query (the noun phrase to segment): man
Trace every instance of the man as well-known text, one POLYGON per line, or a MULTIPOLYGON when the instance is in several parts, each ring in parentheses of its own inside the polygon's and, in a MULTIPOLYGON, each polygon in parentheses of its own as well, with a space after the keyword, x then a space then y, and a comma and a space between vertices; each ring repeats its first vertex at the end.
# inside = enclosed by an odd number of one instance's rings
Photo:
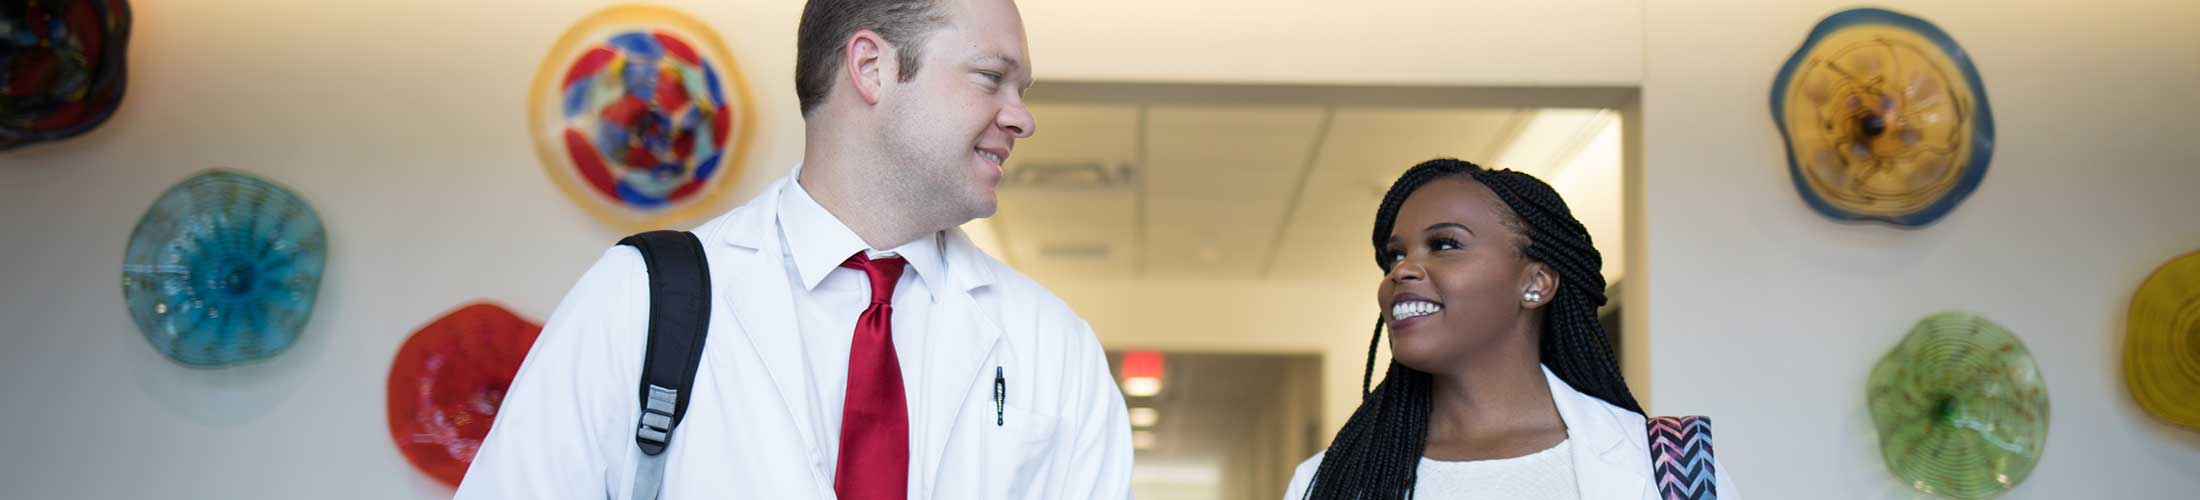
MULTIPOLYGON (((865 499, 1128 498, 1131 455, 1125 407, 1091 328, 1050 292, 978 250, 956 226, 996 211, 995 189, 1015 140, 1031 136, 1036 125, 1021 99, 1032 75, 1019 13, 1011 0, 812 0, 798 27, 797 89, 806 123, 805 162, 747 204, 698 228, 714 287, 708 339, 683 420, 665 453, 661 498, 865 499)), ((635 494, 637 397, 649 312, 646 266, 636 250, 616 246, 583 276, 553 314, 503 401, 499 415, 457 494, 459 498, 632 498, 635 494)))

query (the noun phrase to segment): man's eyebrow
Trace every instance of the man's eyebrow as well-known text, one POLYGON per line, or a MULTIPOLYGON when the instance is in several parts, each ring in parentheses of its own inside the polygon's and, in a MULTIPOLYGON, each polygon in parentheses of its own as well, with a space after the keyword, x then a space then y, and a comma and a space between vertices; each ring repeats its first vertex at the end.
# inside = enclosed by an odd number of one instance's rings
POLYGON ((1011 69, 1016 69, 1022 66, 1021 62, 1015 58, 1000 54, 996 53, 992 54, 985 54, 978 57, 973 62, 978 64, 989 63, 996 63, 1004 65, 1011 69))

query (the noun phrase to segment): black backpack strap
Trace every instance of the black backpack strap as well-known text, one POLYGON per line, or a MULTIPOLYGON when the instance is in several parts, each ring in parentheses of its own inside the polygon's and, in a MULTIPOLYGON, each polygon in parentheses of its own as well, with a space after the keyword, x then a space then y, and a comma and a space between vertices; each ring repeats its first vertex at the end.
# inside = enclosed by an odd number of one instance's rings
POLYGON ((649 276, 650 305, 647 346, 639 389, 641 416, 635 439, 641 454, 635 479, 635 499, 655 499, 663 476, 664 453, 692 398, 690 394, 706 341, 711 306, 709 268, 700 241, 691 233, 683 231, 651 231, 624 238, 618 244, 636 248, 643 257, 649 276))

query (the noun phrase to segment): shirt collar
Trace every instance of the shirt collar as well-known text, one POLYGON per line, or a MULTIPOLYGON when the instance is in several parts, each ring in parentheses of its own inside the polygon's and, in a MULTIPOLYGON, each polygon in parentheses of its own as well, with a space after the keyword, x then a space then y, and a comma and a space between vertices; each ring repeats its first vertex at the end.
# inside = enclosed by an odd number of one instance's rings
POLYGON ((941 242, 937 232, 887 250, 872 249, 851 229, 811 197, 798 181, 800 168, 799 164, 781 192, 779 207, 779 221, 785 244, 796 265, 796 270, 805 290, 814 290, 830 272, 860 250, 873 257, 893 255, 906 259, 929 295, 936 297, 939 285, 945 281, 941 242))

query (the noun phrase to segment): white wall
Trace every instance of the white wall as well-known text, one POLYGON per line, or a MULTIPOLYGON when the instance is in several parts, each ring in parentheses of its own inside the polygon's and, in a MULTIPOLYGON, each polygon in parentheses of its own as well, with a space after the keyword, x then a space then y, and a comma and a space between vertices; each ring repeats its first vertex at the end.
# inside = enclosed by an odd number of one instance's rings
POLYGON ((1862 388, 1870 368, 1917 320, 1933 312, 1958 308, 1976 311, 2007 326, 2026 342, 2045 374, 2052 400, 2052 424, 2045 455, 2031 479, 2005 498, 2190 498, 2200 485, 2200 434, 2168 428, 2140 412, 2123 386, 2120 363, 2125 313, 2133 291, 2155 265, 2200 246, 2200 168, 2200 124, 2200 34, 2187 26, 2200 16, 2200 3, 2168 0, 2110 0, 2082 2, 1906 1, 1897 8, 1933 21, 1956 38, 1979 66, 1995 113, 1998 142, 1989 173, 1969 200, 1933 227, 1913 231, 1833 223, 1807 208, 1792 188, 1767 104, 1772 77, 1814 23, 1849 2, 1652 1, 1646 10, 1647 60, 1643 91, 1647 260, 1653 413, 1713 415, 1719 453, 1753 498, 1901 498, 1911 496, 1891 479, 1879 458, 1862 388))
MULTIPOLYGON (((1808 211, 1788 186, 1765 102, 1772 73, 1814 22, 1840 5, 1828 2, 1493 1, 1365 3, 1261 0, 1027 0, 1024 5, 1041 79, 1458 85, 1642 86, 1642 106, 1625 134, 1642 137, 1640 191, 1646 258, 1631 259, 1631 274, 1647 276, 1651 374, 1654 410, 1717 417, 1721 455, 1755 498, 1903 497, 1877 461, 1861 400, 1863 371, 1914 319, 1943 308, 1973 308, 2005 323, 2030 343, 2052 385, 2056 421, 2046 461, 2014 498, 2071 498, 2104 486, 2132 497, 2170 498, 2199 486, 2200 436, 2154 424, 2129 403, 2117 375, 2122 309, 2136 283, 2159 261, 2200 245, 2193 114, 2200 109, 2200 36, 2180 25, 2200 16, 2191 2, 2128 0, 2050 5, 1933 1, 1903 7, 1952 31, 1984 68, 2001 134, 1993 172, 1969 202, 1937 226, 1917 232, 1833 224, 1808 211)), ((387 362, 409 331, 462 301, 491 297, 539 319, 618 231, 593 223, 544 179, 525 134, 524 98, 542 53, 566 26, 605 3, 581 0, 480 2, 300 2, 202 0, 138 3, 129 98, 108 125, 77 140, 0 153, 0 395, 0 496, 30 498, 444 497, 449 491, 416 475, 388 442, 382 404, 387 362), (244 168, 289 184, 314 203, 330 228, 332 259, 314 320, 296 349, 266 364, 212 372, 181 368, 152 352, 120 309, 118 273, 125 238, 146 204, 176 180, 210 165, 244 168)), ((1323 351, 1330 419, 1355 396, 1369 299, 1351 291, 1277 290, 1275 310, 1234 309, 1278 336, 1158 335, 1196 311, 1160 312, 1111 295, 1107 284, 1057 286, 1091 318, 1109 344, 1149 347, 1323 351)), ((799 159, 799 125, 787 72, 799 2, 778 0, 671 0, 722 32, 750 78, 761 121, 739 200, 799 159)), ((1196 295, 1196 284, 1148 298, 1196 295)))

